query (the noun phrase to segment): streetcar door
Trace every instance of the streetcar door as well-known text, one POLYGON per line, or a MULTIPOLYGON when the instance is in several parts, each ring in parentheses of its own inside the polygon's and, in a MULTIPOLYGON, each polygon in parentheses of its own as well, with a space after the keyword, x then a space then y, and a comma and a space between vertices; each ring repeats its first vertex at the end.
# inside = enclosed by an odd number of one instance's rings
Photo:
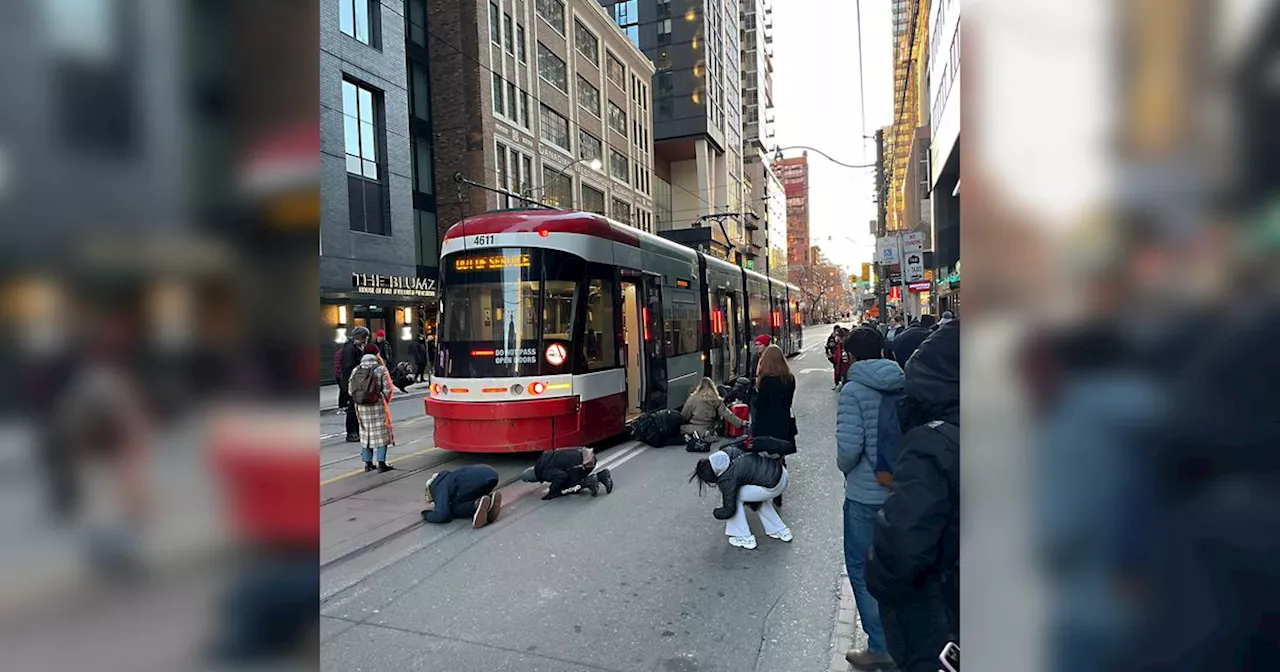
POLYGON ((621 284, 623 303, 623 347, 628 399, 626 417, 628 421, 637 416, 643 412, 642 400, 644 388, 644 351, 640 289, 636 282, 624 280, 621 284))
POLYGON ((644 338, 644 376, 646 381, 643 411, 648 412, 667 408, 668 382, 664 348, 663 307, 661 293, 660 276, 647 274, 643 278, 644 296, 642 314, 644 338))
POLYGON ((731 384, 738 374, 740 353, 739 322, 738 316, 740 311, 739 303, 735 294, 721 294, 720 308, 722 312, 721 321, 721 326, 724 332, 725 348, 727 356, 727 374, 721 382, 731 384))

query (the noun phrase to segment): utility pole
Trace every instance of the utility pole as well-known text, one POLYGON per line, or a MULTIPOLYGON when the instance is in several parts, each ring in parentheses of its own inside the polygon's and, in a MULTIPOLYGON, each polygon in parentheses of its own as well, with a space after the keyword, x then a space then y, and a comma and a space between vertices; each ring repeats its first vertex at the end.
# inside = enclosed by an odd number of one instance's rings
MULTIPOLYGON (((889 178, 884 161, 884 130, 880 129, 875 132, 876 152, 875 169, 877 202, 876 239, 883 237, 887 234, 887 203, 889 192, 889 178)), ((877 259, 876 266, 876 278, 875 291, 881 320, 888 320, 887 305, 887 292, 889 269, 888 264, 881 264, 877 259)))

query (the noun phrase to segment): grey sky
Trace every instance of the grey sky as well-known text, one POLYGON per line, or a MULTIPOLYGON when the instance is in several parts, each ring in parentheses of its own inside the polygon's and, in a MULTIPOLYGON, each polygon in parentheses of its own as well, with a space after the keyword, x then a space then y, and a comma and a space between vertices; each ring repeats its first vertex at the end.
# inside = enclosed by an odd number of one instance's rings
MULTIPOLYGON (((874 163, 874 142, 861 140, 864 125, 867 136, 892 120, 892 27, 889 0, 774 0, 774 90, 776 142, 782 147, 805 145, 817 148, 843 162, 858 165, 874 163), (860 117, 856 2, 861 2, 866 123, 860 117)), ((874 257, 874 240, 867 229, 877 213, 872 199, 873 171, 846 169, 810 152, 810 243, 821 247, 828 257, 852 271, 874 257)))

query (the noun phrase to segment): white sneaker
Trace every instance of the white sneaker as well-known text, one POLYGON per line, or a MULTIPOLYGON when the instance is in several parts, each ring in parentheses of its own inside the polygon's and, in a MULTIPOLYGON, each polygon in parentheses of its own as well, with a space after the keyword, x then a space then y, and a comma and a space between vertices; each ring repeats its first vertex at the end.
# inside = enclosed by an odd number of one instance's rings
POLYGON ((788 527, 780 532, 775 534, 769 534, 770 537, 784 542, 790 542, 793 540, 793 536, 788 527))
POLYGON ((758 547, 755 537, 753 536, 737 537, 729 537, 729 543, 733 546, 749 550, 753 550, 758 547))

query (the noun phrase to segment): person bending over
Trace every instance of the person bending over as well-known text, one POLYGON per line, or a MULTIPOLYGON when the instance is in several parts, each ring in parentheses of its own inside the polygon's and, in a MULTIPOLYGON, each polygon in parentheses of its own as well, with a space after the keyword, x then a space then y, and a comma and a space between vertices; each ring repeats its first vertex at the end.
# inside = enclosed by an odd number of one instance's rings
POLYGON ((426 481, 425 494, 428 508, 420 512, 425 522, 441 524, 457 519, 471 517, 473 528, 478 529, 496 521, 500 514, 502 502, 501 493, 494 492, 499 480, 498 472, 488 464, 465 466, 455 470, 436 472, 426 481))
POLYGON ((712 512, 716 519, 727 521, 725 531, 731 545, 749 550, 757 548, 757 542, 749 527, 744 504, 759 504, 758 514, 767 536, 789 543, 794 537, 777 512, 772 500, 781 495, 788 485, 789 476, 781 461, 729 447, 699 460, 689 481, 698 480, 700 495, 705 485, 715 485, 721 490, 723 504, 712 512))
POLYGON ((613 481, 609 469, 602 469, 597 473, 592 473, 597 465, 593 450, 587 447, 552 449, 541 454, 534 465, 523 472, 521 479, 526 482, 549 484, 548 493, 541 498, 547 500, 584 491, 589 492, 593 498, 598 495, 599 486, 603 485, 607 494, 613 490, 613 481))

